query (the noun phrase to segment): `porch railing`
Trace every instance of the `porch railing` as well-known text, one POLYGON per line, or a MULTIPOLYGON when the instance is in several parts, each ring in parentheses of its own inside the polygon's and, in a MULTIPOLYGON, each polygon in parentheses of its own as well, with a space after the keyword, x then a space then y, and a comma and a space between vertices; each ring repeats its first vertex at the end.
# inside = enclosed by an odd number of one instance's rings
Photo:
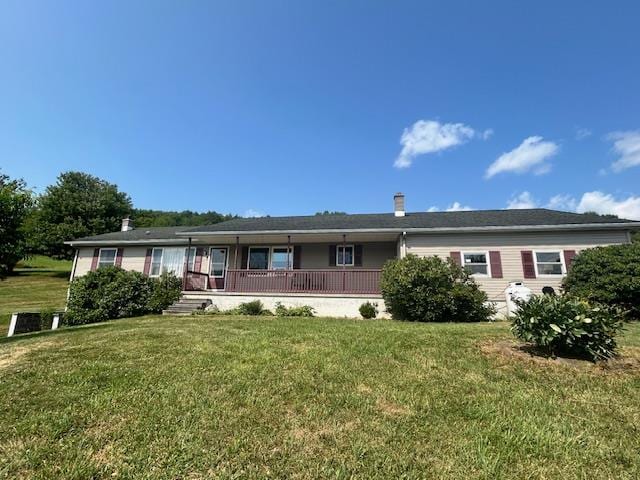
POLYGON ((187 271, 185 277, 185 283, 184 288, 188 291, 201 291, 209 289, 209 275, 202 273, 191 271, 187 271))
POLYGON ((348 270, 227 270, 226 291, 234 292, 277 293, 336 293, 359 294, 380 294, 380 278, 381 270, 370 270, 360 269, 348 270))

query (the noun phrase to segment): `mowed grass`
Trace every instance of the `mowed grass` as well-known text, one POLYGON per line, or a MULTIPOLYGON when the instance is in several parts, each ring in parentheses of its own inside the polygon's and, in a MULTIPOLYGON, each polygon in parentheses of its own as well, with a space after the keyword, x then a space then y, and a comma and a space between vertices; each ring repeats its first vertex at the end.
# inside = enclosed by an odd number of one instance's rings
MULTIPOLYGON (((0 340, 0 476, 11 478, 393 478, 516 479, 640 478, 640 376, 636 369, 608 371, 594 365, 511 359, 484 355, 481 345, 511 338, 506 324, 421 324, 374 320, 220 317, 145 317, 0 340)), ((624 356, 640 357, 640 325, 630 325, 622 340, 624 356)))
POLYGON ((65 304, 69 278, 72 262, 56 260, 42 256, 35 256, 30 259, 22 261, 18 264, 12 276, 0 281, 0 336, 6 335, 11 313, 21 311, 38 311, 44 308, 63 308, 65 304))

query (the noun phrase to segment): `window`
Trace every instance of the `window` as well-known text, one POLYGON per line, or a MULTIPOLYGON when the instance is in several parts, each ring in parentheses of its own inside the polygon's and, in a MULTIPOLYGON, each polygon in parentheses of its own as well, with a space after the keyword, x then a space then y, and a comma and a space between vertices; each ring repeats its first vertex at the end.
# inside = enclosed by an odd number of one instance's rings
POLYGON ((473 275, 484 276, 488 276, 490 273, 490 267, 488 261, 488 252, 470 252, 472 253, 462 252, 463 266, 469 273, 473 275))
POLYGON ((342 245, 338 245, 336 251, 337 258, 336 259, 336 266, 354 266, 354 249, 353 245, 348 245, 344 246, 342 245))
POLYGON ((226 267, 227 249, 225 248, 212 248, 211 253, 210 276, 216 278, 220 278, 224 277, 224 272, 226 267))
MULTIPOLYGON (((153 248, 149 276, 154 277, 159 276, 161 273, 168 272, 178 277, 182 277, 186 256, 187 248, 179 247, 173 248, 153 248)), ((193 271, 195 264, 195 248, 192 247, 189 255, 189 269, 193 271)))
POLYGON ((117 248, 100 248, 98 263, 97 268, 105 266, 111 266, 115 265, 115 263, 117 252, 117 248))
POLYGON ((272 270, 284 270, 292 268, 293 262, 293 258, 291 249, 286 247, 275 247, 272 249, 271 266, 272 270))
POLYGON ((151 266, 150 271, 150 276, 159 276, 161 272, 162 259, 163 253, 163 248, 154 248, 152 254, 151 266))
POLYGON ((564 271, 562 256, 560 251, 535 252, 536 275, 562 275, 564 271))
POLYGON ((248 268, 258 270, 267 270, 269 266, 269 247, 249 247, 248 268))

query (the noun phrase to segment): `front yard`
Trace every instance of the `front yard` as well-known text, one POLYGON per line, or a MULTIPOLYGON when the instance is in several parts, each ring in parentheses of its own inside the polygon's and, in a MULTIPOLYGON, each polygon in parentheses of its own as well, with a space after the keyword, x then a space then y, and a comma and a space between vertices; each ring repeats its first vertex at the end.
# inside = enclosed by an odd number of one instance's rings
MULTIPOLYGON (((640 412, 640 372, 636 369, 606 371, 591 364, 507 358, 486 351, 486 344, 511 339, 507 324, 430 324, 334 319, 211 317, 142 317, 0 341, 0 478, 228 478, 245 477, 350 478, 639 478, 640 412)), ((630 325, 622 340, 624 356, 640 358, 640 324, 630 325)))

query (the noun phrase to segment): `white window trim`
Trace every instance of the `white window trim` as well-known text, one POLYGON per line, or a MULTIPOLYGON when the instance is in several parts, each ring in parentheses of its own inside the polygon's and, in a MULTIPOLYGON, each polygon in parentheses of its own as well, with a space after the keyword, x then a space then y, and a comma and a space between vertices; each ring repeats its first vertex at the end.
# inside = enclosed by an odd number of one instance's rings
MULTIPOLYGON (((287 249, 287 245, 254 245, 249 247, 248 246, 247 264, 243 267, 248 270, 249 268, 249 262, 251 254, 251 249, 268 249, 268 270, 274 270, 272 260, 273 262, 273 253, 275 249, 287 249)), ((292 245, 288 247, 291 258, 291 262, 287 270, 292 270, 294 258, 293 257, 294 247, 292 245)), ((280 271, 284 271, 286 269, 277 269, 280 271)))
POLYGON ((355 248, 354 244, 338 244, 336 247, 336 266, 343 267, 341 266, 347 267, 351 267, 355 266, 355 248), (339 263, 339 252, 341 248, 351 248, 352 250, 351 262, 352 263, 346 264, 339 263))
POLYGON ((268 255, 267 262, 267 270, 270 270, 271 264, 271 246, 266 245, 260 246, 262 245, 256 245, 248 247, 247 262, 245 266, 245 269, 249 270, 250 261, 251 255, 251 250, 254 249, 267 249, 268 253, 266 254, 268 255))
POLYGON ((465 266, 465 255, 485 255, 487 268, 487 274, 477 273, 470 273, 470 275, 475 277, 490 278, 492 277, 491 264, 490 256, 488 251, 461 251, 460 254, 462 259, 460 259, 463 269, 465 266))
MULTIPOLYGON (((535 272, 537 278, 560 278, 566 275, 566 269, 564 255, 564 251, 561 249, 557 250, 533 250, 533 256, 535 272), (540 253, 559 253, 562 274, 540 274, 538 270, 538 265, 537 254, 540 253)), ((543 263, 556 263, 554 262, 540 262, 543 263)))
POLYGON ((149 267, 149 277, 156 278, 160 276, 162 272, 162 268, 164 253, 164 247, 154 247, 152 250, 151 259, 149 267), (153 263, 154 254, 156 250, 161 250, 162 252, 161 256, 160 257, 160 266, 158 272, 159 273, 155 275, 151 273, 153 269, 153 263))
POLYGON ((209 259, 210 257, 208 275, 212 278, 225 278, 228 267, 229 255, 229 246, 210 246, 209 249, 209 259), (225 259, 224 264, 223 271, 222 275, 213 275, 212 273, 213 257, 212 253, 214 249, 225 249, 225 259))
POLYGON ((293 269, 293 246, 281 245, 283 246, 274 245, 276 246, 271 246, 269 256, 270 254, 269 263, 269 270, 277 270, 273 268, 273 255, 275 249, 283 249, 288 250, 290 257, 290 263, 286 269, 276 269, 280 271, 291 270, 293 269))
POLYGON ((115 252, 113 260, 114 261, 110 264, 113 266, 115 265, 117 257, 117 254, 118 248, 114 248, 108 247, 110 248, 100 248, 99 251, 98 261, 97 264, 96 269, 100 267, 102 262, 101 263, 102 253, 104 251, 113 251, 115 252))

